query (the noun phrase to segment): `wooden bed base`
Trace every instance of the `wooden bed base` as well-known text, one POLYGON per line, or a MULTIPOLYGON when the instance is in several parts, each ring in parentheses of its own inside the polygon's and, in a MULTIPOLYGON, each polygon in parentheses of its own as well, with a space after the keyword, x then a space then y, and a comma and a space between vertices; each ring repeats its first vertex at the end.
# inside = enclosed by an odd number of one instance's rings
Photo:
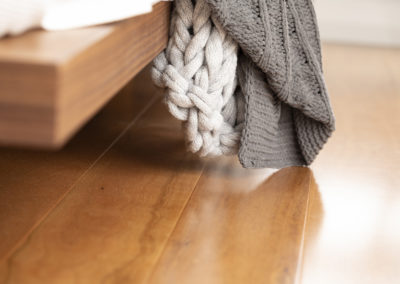
POLYGON ((135 17, 129 20, 111 24, 81 29, 57 32, 31 31, 19 37, 0 39, 0 144, 48 148, 58 148, 64 145, 73 134, 97 112, 134 76, 156 56, 166 46, 168 34, 170 3, 162 2, 154 6, 151 13, 135 17))

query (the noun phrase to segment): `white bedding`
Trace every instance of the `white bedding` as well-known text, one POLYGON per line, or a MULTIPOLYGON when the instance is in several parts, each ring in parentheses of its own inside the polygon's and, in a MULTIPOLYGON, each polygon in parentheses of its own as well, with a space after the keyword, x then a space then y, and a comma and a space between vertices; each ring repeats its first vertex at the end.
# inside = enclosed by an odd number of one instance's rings
POLYGON ((0 0, 0 37, 7 35, 17 35, 29 29, 40 27, 47 30, 58 30, 76 28, 122 20, 133 16, 150 12, 154 3, 162 1, 172 1, 170 0, 0 0))

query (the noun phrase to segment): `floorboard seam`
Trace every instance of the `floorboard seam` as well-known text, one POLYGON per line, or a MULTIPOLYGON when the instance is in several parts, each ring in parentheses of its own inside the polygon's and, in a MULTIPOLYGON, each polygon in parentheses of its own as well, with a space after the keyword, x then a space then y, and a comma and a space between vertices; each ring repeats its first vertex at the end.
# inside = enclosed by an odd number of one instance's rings
POLYGON ((308 189, 306 207, 305 215, 303 224, 303 228, 301 236, 301 240, 299 249, 299 253, 298 257, 296 270, 295 275, 295 279, 294 283, 297 284, 301 284, 301 279, 303 263, 303 257, 304 251, 305 239, 306 229, 309 217, 310 201, 311 192, 312 188, 311 185, 312 177, 311 168, 308 177, 309 181, 308 182, 308 189))
POLYGON ((197 188, 200 180, 203 175, 206 165, 203 165, 201 172, 194 186, 192 191, 179 215, 175 224, 162 249, 157 258, 153 267, 148 275, 145 279, 144 283, 149 283, 149 282, 153 276, 159 264, 159 262, 165 251, 167 246, 171 239, 180 221, 183 214, 186 210, 193 196, 193 195, 197 188))
MULTIPOLYGON (((3 259, 0 259, 0 263, 3 262, 7 262, 7 271, 12 267, 10 262, 15 254, 16 254, 28 244, 31 236, 50 215, 62 202, 65 198, 82 179, 104 156, 126 133, 130 128, 134 126, 139 119, 161 98, 158 96, 154 96, 150 101, 124 129, 110 144, 90 165, 76 180, 65 192, 43 215, 32 227, 26 234, 15 246, 3 259)), ((8 280, 6 276, 5 282, 6 284, 8 280)))

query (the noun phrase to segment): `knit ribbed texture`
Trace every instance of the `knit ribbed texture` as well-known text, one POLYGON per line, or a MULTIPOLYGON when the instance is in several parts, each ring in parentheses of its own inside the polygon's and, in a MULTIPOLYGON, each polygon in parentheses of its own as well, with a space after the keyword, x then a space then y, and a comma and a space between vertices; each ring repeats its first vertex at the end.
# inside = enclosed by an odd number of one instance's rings
POLYGON ((241 145, 239 153, 239 157, 245 157, 245 160, 241 160, 244 166, 248 168, 258 168, 267 166, 273 168, 281 168, 294 165, 304 165, 305 162, 300 150, 294 128, 292 110, 289 106, 282 102, 274 96, 272 91, 266 82, 264 73, 245 55, 241 55, 239 59, 239 65, 238 69, 239 83, 246 99, 245 120, 245 124, 241 139, 241 145))
POLYGON ((334 118, 330 105, 322 73, 321 53, 318 29, 311 0, 253 0, 249 1, 233 0, 206 0, 229 35, 238 42, 247 57, 241 58, 239 77, 240 85, 246 98, 245 128, 242 135, 239 158, 244 167, 269 167, 278 168, 294 165, 310 165, 334 129, 334 118))

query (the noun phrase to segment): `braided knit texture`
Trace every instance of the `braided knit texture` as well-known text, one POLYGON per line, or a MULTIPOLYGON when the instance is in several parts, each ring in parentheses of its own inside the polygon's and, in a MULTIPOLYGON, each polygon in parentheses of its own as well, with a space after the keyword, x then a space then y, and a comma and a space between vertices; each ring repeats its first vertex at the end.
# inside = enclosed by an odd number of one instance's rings
POLYGON ((209 7, 205 0, 198 0, 194 3, 190 0, 175 0, 171 19, 170 36, 167 48, 153 61, 152 76, 156 85, 165 89, 165 101, 171 114, 183 122, 183 127, 189 150, 202 156, 210 155, 212 156, 232 154, 237 153, 244 122, 244 98, 240 90, 236 90, 237 84, 236 73, 238 46, 213 17, 209 7))

